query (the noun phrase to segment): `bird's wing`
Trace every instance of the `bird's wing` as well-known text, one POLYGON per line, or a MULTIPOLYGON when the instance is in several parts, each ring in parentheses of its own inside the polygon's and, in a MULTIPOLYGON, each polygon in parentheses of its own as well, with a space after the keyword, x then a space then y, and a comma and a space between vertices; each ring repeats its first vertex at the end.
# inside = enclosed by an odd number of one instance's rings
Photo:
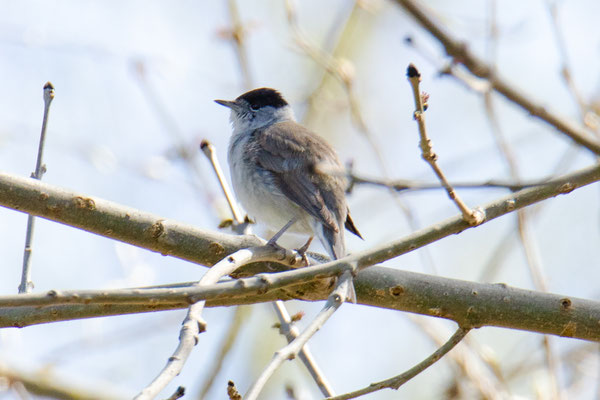
POLYGON ((289 121, 274 124, 256 134, 258 141, 256 160, 259 166, 272 173, 275 183, 284 195, 297 204, 329 228, 335 232, 339 232, 341 223, 345 220, 347 211, 344 194, 344 178, 328 174, 320 173, 314 167, 321 163, 330 164, 336 168, 342 168, 335 152, 325 141, 298 123, 289 121))

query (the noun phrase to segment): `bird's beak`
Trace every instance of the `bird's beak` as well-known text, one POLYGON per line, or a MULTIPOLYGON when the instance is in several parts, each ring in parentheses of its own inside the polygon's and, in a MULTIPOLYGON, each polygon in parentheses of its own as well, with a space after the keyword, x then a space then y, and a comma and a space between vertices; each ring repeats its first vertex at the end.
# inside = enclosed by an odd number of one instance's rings
POLYGON ((238 103, 234 101, 222 100, 214 100, 216 103, 229 108, 233 110, 238 110, 240 106, 239 105, 238 103))

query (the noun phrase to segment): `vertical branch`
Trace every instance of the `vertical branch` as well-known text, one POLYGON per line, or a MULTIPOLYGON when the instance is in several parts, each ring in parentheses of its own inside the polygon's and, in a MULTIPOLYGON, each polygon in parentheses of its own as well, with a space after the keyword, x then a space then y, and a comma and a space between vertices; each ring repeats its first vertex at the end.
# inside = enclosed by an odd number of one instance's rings
MULTIPOLYGON (((43 155, 49 112, 51 103, 54 97, 54 86, 48 81, 43 88, 44 110, 41 132, 39 144, 35 171, 31 175, 32 178, 40 180, 46 171, 46 167, 43 163, 43 155)), ((21 282, 18 289, 19 293, 29 293, 34 286, 31 280, 31 267, 30 269, 35 216, 29 215, 28 218, 24 252, 21 282)))
POLYGON ((460 198, 452 186, 450 185, 445 176, 437 164, 437 156, 433 151, 431 144, 431 140, 427 136, 424 113, 426 108, 424 96, 420 93, 420 83, 421 77, 419 72, 414 65, 410 64, 407 70, 407 75, 412 88, 415 105, 414 117, 418 124, 422 157, 431 167, 443 186, 446 190, 450 199, 455 203, 461 212, 464 220, 473 226, 481 224, 486 217, 479 211, 470 209, 460 198))

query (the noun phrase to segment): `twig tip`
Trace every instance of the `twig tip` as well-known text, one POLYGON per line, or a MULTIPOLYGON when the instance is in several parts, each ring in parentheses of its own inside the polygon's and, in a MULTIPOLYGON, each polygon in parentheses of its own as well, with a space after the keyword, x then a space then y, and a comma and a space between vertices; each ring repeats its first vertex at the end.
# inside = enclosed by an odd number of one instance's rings
POLYGON ((412 78, 420 78, 420 74, 416 67, 412 63, 408 65, 407 72, 407 76, 409 79, 412 78))

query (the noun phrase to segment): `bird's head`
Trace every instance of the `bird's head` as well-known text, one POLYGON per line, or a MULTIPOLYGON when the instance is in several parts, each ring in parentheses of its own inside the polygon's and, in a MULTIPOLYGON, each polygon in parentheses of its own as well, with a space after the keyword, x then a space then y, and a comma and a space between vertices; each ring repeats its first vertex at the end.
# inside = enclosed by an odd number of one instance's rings
POLYGON ((241 95, 232 101, 226 100, 215 100, 215 102, 231 109, 231 114, 230 119, 233 125, 234 131, 244 131, 257 129, 278 122, 294 119, 293 113, 290 106, 279 92, 270 88, 260 88, 252 90, 241 95))

